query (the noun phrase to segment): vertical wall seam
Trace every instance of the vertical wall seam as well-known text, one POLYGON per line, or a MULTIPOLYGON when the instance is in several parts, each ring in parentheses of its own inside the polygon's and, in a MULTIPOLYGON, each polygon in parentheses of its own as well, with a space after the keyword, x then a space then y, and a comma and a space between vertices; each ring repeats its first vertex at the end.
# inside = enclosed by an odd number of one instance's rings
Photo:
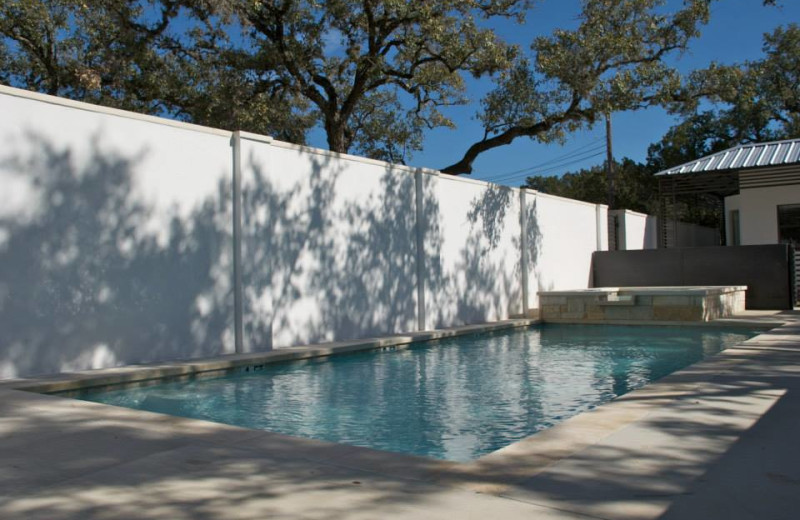
POLYGON ((423 173, 421 168, 417 168, 414 175, 415 183, 415 210, 416 220, 415 224, 416 240, 416 258, 417 306, 417 326, 419 331, 426 330, 425 282, 425 250, 424 245, 425 237, 424 206, 423 173))
POLYGON ((528 271, 529 267, 528 250, 527 223, 526 198, 526 189, 522 188, 519 191, 520 219, 520 228, 521 232, 520 241, 521 252, 520 259, 521 266, 522 302, 522 308, 523 316, 527 317, 529 313, 529 299, 528 294, 529 290, 528 283, 528 271))
POLYGON ((231 141, 232 151, 233 177, 233 271, 234 293, 234 324, 235 352, 240 353, 244 352, 243 343, 243 296, 242 273, 242 217, 241 156, 241 135, 239 130, 233 132, 231 141))
POLYGON ((603 204, 596 204, 596 251, 603 251, 602 236, 602 225, 607 227, 607 223, 602 222, 603 220, 603 204))

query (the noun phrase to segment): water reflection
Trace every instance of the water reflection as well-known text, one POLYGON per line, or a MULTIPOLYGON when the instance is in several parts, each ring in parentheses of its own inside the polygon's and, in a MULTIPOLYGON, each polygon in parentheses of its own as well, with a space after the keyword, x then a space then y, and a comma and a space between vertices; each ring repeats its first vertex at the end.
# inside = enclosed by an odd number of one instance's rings
POLYGON ((541 328, 484 334, 432 342, 404 351, 358 353, 329 359, 273 365, 261 371, 231 375, 222 378, 90 394, 89 400, 379 449, 459 461, 474 459, 653 381, 754 335, 748 331, 726 331, 703 328, 671 328, 549 325, 541 328))

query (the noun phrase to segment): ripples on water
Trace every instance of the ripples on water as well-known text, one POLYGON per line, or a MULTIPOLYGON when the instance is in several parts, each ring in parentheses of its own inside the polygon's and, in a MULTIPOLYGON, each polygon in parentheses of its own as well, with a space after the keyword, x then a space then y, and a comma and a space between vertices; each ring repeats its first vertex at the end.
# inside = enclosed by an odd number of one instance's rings
POLYGON ((92 393, 80 397, 86 400, 385 450, 458 461, 472 460, 646 384, 754 335, 752 331, 711 329, 703 327, 633 327, 550 325, 536 328, 473 335, 420 344, 408 350, 363 352, 316 360, 269 365, 261 371, 237 373, 214 379, 92 393))

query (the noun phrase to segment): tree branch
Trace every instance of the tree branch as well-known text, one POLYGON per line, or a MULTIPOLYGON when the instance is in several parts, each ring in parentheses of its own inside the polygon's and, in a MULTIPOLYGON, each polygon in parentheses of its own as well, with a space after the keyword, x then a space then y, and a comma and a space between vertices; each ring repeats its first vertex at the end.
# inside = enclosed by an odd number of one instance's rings
POLYGON ((582 99, 575 95, 568 108, 558 114, 543 119, 533 124, 523 126, 515 125, 490 138, 485 138, 471 145, 460 160, 440 170, 442 173, 454 175, 471 173, 474 160, 481 154, 491 149, 510 144, 518 137, 535 137, 549 131, 558 125, 571 121, 588 120, 593 117, 594 112, 580 109, 579 106, 582 99))

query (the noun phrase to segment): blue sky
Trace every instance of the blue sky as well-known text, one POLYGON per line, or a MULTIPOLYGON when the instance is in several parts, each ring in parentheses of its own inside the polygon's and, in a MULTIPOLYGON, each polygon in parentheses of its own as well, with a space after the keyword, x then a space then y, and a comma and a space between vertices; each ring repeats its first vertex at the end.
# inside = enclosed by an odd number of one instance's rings
MULTIPOLYGON (((762 35, 778 26, 800 21, 800 0, 780 0, 782 7, 764 7, 760 0, 719 0, 713 4, 712 19, 700 38, 693 41, 689 52, 672 62, 684 71, 706 66, 712 61, 731 63, 757 59, 762 55, 762 35)), ((501 184, 518 185, 524 182, 525 174, 509 177, 508 173, 546 163, 539 171, 543 174, 556 175, 604 162, 604 155, 594 155, 601 150, 605 126, 601 124, 592 130, 573 134, 563 146, 557 144, 541 145, 529 139, 520 139, 510 145, 485 153, 476 160, 472 177, 487 180, 499 179, 501 184), (558 158, 572 156, 584 161, 558 166, 569 161, 558 158)), ((438 129, 427 133, 423 151, 416 153, 408 163, 417 166, 440 168, 457 161, 467 146, 482 136, 480 124, 473 119, 481 96, 487 89, 486 81, 470 81, 468 94, 472 102, 466 106, 453 108, 447 112, 457 125, 456 130, 438 129)), ((661 109, 649 109, 645 111, 618 113, 613 116, 613 145, 615 158, 627 157, 643 161, 649 144, 659 140, 676 121, 661 109)), ((535 35, 550 33, 556 27, 570 28, 577 25, 579 0, 539 0, 528 14, 526 24, 521 26, 510 22, 496 24, 498 32, 506 39, 527 48, 535 35)), ((325 148, 326 144, 321 131, 310 136, 310 144, 325 148)))

